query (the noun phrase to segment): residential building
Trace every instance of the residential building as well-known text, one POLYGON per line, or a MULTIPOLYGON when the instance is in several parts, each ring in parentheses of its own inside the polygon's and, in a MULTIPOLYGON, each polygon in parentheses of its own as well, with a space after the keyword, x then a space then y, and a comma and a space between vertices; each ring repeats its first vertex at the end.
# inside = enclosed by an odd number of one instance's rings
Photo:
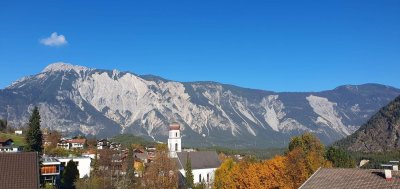
POLYGON ((39 189, 40 185, 40 181, 39 180, 40 176, 39 171, 39 158, 37 152, 22 152, 18 153, 0 153, 0 168, 1 172, 0 177, 0 189, 39 189))
POLYGON ((77 167, 79 171, 79 178, 90 177, 91 165, 91 158, 89 157, 55 157, 61 164, 61 172, 63 169, 63 167, 67 166, 69 161, 71 160, 77 163, 77 167))
POLYGON ((133 152, 133 156, 134 158, 139 160, 144 163, 148 163, 149 161, 148 151, 147 153, 145 150, 141 149, 135 149, 133 152))
POLYGON ((68 141, 71 145, 71 148, 74 149, 83 149, 85 145, 86 141, 86 139, 72 139, 68 141))
POLYGON ((82 156, 86 157, 90 157, 91 159, 95 159, 96 157, 96 153, 97 155, 97 156, 100 155, 95 152, 97 151, 93 149, 88 149, 86 152, 82 153, 82 156))
POLYGON ((59 148, 63 148, 68 150, 71 149, 71 142, 70 144, 68 139, 62 139, 57 143, 57 147, 59 148))
POLYGON ((14 145, 14 141, 11 139, 0 139, 0 152, 20 152, 22 151, 22 147, 14 145))
POLYGON ((150 146, 151 147, 146 147, 146 151, 148 156, 148 162, 150 162, 155 158, 156 154, 156 147, 150 146))
POLYGON ((41 159, 41 173, 40 171, 41 176, 41 180, 43 184, 50 184, 54 186, 58 186, 60 183, 61 178, 60 174, 61 170, 61 162, 57 159, 53 157, 51 157, 43 156, 41 159))
POLYGON ((67 139, 63 138, 57 143, 57 147, 63 148, 68 150, 71 149, 82 149, 84 148, 86 143, 86 139, 67 139))
POLYGON ((1 139, 0 137, 0 146, 7 146, 12 145, 14 141, 11 139, 1 139))
POLYGON ((22 135, 23 133, 23 131, 21 130, 16 130, 13 132, 17 135, 22 135))
POLYGON ((101 150, 104 149, 109 149, 110 145, 111 142, 109 140, 105 139, 100 139, 102 140, 97 140, 97 149, 101 150))
POLYGON ((11 145, 7 146, 0 146, 0 152, 22 152, 23 150, 21 146, 11 145))
POLYGON ((122 149, 122 144, 121 143, 113 142, 111 144, 110 142, 110 147, 108 147, 112 150, 114 150, 118 151, 122 149))

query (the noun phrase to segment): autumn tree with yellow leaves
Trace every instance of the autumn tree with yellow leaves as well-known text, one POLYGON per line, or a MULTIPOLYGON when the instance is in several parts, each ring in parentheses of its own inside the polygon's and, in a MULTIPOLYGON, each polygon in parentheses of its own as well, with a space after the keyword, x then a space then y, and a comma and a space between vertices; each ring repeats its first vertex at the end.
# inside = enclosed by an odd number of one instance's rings
POLYGON ((297 188, 320 167, 331 167, 331 163, 324 158, 324 147, 318 139, 313 135, 309 133, 306 133, 300 136, 292 138, 287 151, 284 156, 277 156, 272 159, 259 162, 249 162, 247 161, 235 162, 230 158, 225 159, 220 168, 216 171, 215 175, 214 188, 220 189, 235 188, 257 189, 268 188, 279 188, 286 189, 297 188))

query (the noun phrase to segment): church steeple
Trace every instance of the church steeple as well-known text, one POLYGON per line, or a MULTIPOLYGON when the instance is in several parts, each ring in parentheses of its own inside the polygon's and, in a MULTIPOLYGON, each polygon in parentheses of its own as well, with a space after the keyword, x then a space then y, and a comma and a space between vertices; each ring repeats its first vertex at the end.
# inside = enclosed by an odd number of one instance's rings
POLYGON ((174 122, 170 124, 169 129, 169 137, 168 142, 169 156, 172 158, 178 157, 177 156, 176 152, 181 152, 181 140, 180 127, 179 123, 175 122, 174 122))

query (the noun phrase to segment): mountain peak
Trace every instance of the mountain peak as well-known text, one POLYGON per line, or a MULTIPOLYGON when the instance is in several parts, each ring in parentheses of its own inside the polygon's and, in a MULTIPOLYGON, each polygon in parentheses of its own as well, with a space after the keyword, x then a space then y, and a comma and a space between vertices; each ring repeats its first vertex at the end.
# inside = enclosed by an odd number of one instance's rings
POLYGON ((93 69, 86 67, 82 66, 74 65, 67 63, 61 62, 57 62, 49 65, 42 71, 42 73, 47 72, 67 71, 69 71, 73 70, 78 73, 82 71, 88 71, 93 69))

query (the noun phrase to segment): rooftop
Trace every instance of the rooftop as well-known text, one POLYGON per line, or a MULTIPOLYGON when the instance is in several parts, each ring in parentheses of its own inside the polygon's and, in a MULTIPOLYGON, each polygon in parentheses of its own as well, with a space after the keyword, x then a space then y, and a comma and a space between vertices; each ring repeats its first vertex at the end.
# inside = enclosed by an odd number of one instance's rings
POLYGON ((39 188, 39 167, 38 154, 35 152, 22 152, 18 153, 0 153, 0 169, 2 173, 0 175, 0 188, 15 189, 32 189, 39 188))
POLYGON ((73 143, 79 143, 84 144, 86 141, 86 139, 73 139, 68 142, 73 143))
POLYGON ((191 165, 192 169, 202 169, 213 168, 217 168, 221 165, 221 161, 219 159, 218 154, 214 151, 199 151, 197 152, 177 152, 178 159, 177 157, 178 165, 179 169, 184 169, 187 161, 188 154, 191 161, 191 165))
POLYGON ((59 162, 55 157, 43 156, 41 159, 41 160, 43 163, 52 162, 59 162))
POLYGON ((400 175, 398 171, 392 171, 393 179, 389 180, 385 180, 384 171, 376 169, 336 168, 320 168, 299 188, 304 189, 324 189, 328 188, 335 189, 343 189, 348 188, 359 189, 363 189, 394 188, 400 188, 400 175))
POLYGON ((180 130, 180 124, 176 122, 174 122, 170 124, 170 128, 168 129, 173 130, 180 130))
POLYGON ((72 156, 70 157, 54 157, 58 160, 63 159, 90 159, 90 157, 84 156, 80 156, 76 157, 72 156))
POLYGON ((0 143, 4 143, 10 140, 11 140, 12 143, 13 141, 13 140, 9 138, 0 138, 0 143))

